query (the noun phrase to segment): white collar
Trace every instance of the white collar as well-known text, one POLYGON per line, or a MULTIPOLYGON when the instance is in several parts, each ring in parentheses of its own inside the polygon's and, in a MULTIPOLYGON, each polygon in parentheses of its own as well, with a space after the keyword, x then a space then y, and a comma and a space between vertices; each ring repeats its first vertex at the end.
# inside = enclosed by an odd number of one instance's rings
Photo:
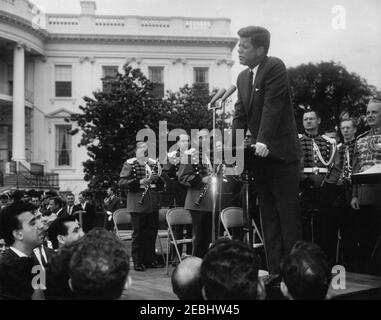
POLYGON ((252 74, 256 74, 258 70, 260 64, 257 65, 257 66, 252 69, 249 69, 254 73, 252 74))
POLYGON ((28 257, 28 255, 27 255, 21 251, 12 246, 10 246, 10 249, 20 257, 28 257))
POLYGON ((40 247, 36 247, 33 251, 41 267, 44 269, 44 268, 41 255, 42 254, 45 260, 46 261, 47 261, 47 257, 44 249, 43 246, 38 246, 40 247))

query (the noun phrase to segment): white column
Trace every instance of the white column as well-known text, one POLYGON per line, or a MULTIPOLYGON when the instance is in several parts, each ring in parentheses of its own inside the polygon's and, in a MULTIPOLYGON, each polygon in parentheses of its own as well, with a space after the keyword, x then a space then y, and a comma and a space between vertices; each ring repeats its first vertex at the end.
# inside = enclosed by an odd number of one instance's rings
POLYGON ((25 56, 24 47, 18 43, 14 48, 13 78, 13 120, 12 124, 13 128, 12 133, 13 133, 12 140, 12 153, 13 155, 12 160, 17 161, 26 160, 25 153, 25 87, 25 56))

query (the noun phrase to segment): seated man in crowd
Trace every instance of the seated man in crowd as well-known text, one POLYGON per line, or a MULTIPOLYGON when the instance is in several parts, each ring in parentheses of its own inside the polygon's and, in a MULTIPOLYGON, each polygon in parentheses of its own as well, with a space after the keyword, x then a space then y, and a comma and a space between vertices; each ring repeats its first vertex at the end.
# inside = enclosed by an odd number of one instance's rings
POLYGON ((265 299, 266 294, 263 280, 258 278, 258 260, 255 252, 245 244, 236 240, 231 240, 223 239, 215 242, 204 258, 201 267, 202 295, 207 300, 261 300, 265 299))
POLYGON ((54 250, 56 250, 64 245, 64 244, 72 242, 81 238, 84 234, 82 229, 75 217, 72 215, 68 215, 56 219, 49 227, 48 232, 48 237, 52 244, 54 250))
POLYGON ((188 257, 181 261, 174 270, 171 277, 172 288, 174 292, 180 300, 202 300, 202 287, 200 270, 201 270, 202 259, 198 257, 188 257))
POLYGON ((3 210, 0 223, 1 229, 0 236, 10 248, 3 254, 0 260, 0 297, 6 299, 31 299, 34 293, 37 293, 32 286, 32 279, 35 276, 32 271, 36 261, 32 258, 33 250, 41 245, 43 241, 45 232, 40 219, 33 214, 33 206, 28 203, 24 203, 20 201, 16 201, 3 210))
POLYGON ((325 254, 317 244, 310 243, 299 241, 294 246, 290 254, 287 256, 282 264, 282 274, 281 291, 286 298, 292 300, 325 300, 331 279, 331 272, 327 258, 325 254))
POLYGON ((125 246, 114 234, 103 229, 94 229, 78 240, 78 244, 72 255, 69 266, 69 271, 70 277, 69 284, 73 292, 75 299, 82 300, 106 300, 119 299, 124 289, 130 285, 129 268, 129 257, 125 246))

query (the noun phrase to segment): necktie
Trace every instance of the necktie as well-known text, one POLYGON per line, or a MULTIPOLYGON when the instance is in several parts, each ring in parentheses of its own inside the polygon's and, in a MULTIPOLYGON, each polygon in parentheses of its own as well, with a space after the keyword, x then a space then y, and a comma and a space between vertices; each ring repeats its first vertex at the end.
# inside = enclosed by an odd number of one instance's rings
POLYGON ((249 70, 249 80, 248 87, 249 97, 251 97, 253 86, 253 71, 251 70, 249 70))

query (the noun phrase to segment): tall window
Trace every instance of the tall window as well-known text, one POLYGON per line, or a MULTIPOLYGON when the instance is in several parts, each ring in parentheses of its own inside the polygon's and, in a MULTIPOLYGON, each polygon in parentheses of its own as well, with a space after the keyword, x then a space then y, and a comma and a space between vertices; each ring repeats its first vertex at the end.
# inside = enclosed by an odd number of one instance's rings
POLYGON ((197 84, 207 86, 205 87, 209 88, 208 78, 209 68, 205 67, 195 67, 194 70, 194 84, 197 84))
POLYGON ((148 67, 149 79, 153 84, 154 85, 153 90, 153 92, 157 97, 162 98, 164 95, 164 79, 163 81, 164 75, 164 67, 148 67))
POLYGON ((111 87, 109 81, 110 79, 115 77, 118 72, 118 66, 102 66, 102 90, 105 92, 109 92, 111 91, 111 87))
POLYGON ((56 65, 55 68, 55 96, 58 97, 71 97, 72 95, 72 66, 70 65, 56 65))
POLYGON ((55 164, 56 162, 56 167, 63 166, 71 166, 72 162, 72 141, 70 133, 71 129, 71 125, 56 125, 56 143, 55 149, 56 159, 55 164))

